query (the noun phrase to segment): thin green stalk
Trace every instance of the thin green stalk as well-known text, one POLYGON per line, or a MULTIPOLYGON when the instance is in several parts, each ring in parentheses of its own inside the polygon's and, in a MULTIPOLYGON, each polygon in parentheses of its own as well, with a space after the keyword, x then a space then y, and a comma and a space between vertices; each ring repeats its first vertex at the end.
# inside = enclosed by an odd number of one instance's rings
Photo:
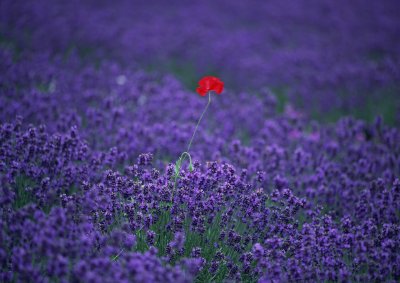
POLYGON ((209 91, 208 94, 208 102, 196 125, 195 130, 188 145, 188 147, 186 151, 189 152, 195 135, 197 131, 199 125, 204 115, 208 109, 209 106, 211 102, 211 91, 209 91))
POLYGON ((211 102, 211 91, 209 91, 208 94, 208 102, 199 119, 197 122, 195 129, 190 140, 186 151, 182 153, 177 162, 176 163, 175 167, 174 186, 172 198, 174 194, 176 186, 177 180, 179 178, 180 170, 182 166, 184 159, 185 161, 186 155, 189 159, 189 165, 190 171, 192 168, 192 160, 189 152, 196 133, 199 125, 205 114, 206 113, 211 102))
POLYGON ((187 152, 183 152, 178 160, 176 164, 175 170, 174 187, 174 191, 175 189, 176 184, 178 177, 179 179, 179 175, 182 164, 185 159, 186 155, 189 159, 189 165, 191 169, 192 163, 192 162, 190 154, 187 152))

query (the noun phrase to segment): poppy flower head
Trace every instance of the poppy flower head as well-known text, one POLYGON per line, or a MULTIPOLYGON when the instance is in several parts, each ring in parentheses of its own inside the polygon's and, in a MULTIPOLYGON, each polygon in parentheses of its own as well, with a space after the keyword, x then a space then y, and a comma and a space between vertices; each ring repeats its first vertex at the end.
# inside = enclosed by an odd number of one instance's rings
POLYGON ((214 91, 218 94, 221 94, 223 90, 224 84, 219 78, 211 76, 206 76, 201 79, 198 84, 200 85, 198 86, 196 90, 199 95, 204 96, 210 91, 214 91))

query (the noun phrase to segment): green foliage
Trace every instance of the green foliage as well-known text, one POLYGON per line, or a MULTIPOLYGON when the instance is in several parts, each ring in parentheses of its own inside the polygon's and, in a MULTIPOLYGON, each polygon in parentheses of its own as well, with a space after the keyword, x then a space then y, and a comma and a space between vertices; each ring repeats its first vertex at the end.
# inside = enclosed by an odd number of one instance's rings
POLYGON ((18 209, 23 207, 28 204, 34 202, 34 200, 32 192, 32 188, 35 184, 32 180, 26 177, 21 175, 22 176, 17 176, 15 179, 15 186, 14 188, 15 196, 13 205, 14 209, 18 209))
POLYGON ((271 88, 272 94, 275 95, 275 96, 277 100, 277 109, 278 113, 283 113, 288 102, 288 99, 287 94, 289 90, 290 89, 286 86, 277 86, 271 88))

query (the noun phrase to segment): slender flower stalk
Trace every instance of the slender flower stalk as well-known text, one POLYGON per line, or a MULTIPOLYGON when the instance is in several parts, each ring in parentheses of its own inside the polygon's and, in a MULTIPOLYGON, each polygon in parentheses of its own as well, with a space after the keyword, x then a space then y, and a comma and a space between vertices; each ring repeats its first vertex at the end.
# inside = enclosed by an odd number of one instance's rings
POLYGON ((197 131, 198 127, 200 123, 203 118, 204 115, 208 109, 209 106, 211 102, 211 91, 209 91, 208 94, 208 102, 199 119, 197 123, 194 131, 190 141, 189 143, 186 151, 189 152, 194 138, 197 131))
POLYGON ((174 187, 174 192, 176 186, 177 180, 179 177, 180 172, 182 165, 186 158, 186 156, 189 160, 189 170, 193 171, 193 168, 191 156, 189 152, 196 133, 198 129, 198 127, 208 109, 211 102, 211 91, 208 91, 208 102, 200 117, 197 122, 195 129, 190 140, 186 151, 182 153, 175 165, 174 187))
POLYGON ((211 102, 211 93, 214 92, 219 95, 223 92, 224 84, 219 78, 211 76, 207 76, 202 78, 199 82, 199 86, 197 87, 196 92, 201 96, 206 96, 208 93, 208 102, 199 119, 196 124, 195 129, 190 140, 186 151, 182 153, 175 165, 174 185, 173 189, 172 198, 173 199, 177 181, 179 177, 183 162, 184 162, 187 157, 189 160, 189 170, 191 171, 193 170, 192 159, 190 153, 190 149, 196 133, 198 129, 199 125, 208 109, 211 102))

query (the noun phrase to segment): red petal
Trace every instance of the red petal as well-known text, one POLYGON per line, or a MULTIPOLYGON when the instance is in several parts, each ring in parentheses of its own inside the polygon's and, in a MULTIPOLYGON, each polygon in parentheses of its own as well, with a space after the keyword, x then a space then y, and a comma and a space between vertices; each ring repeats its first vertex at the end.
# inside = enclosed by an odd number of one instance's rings
POLYGON ((216 77, 212 76, 204 76, 199 82, 199 86, 196 91, 201 95, 204 96, 206 95, 208 91, 212 90, 219 94, 223 91, 224 83, 216 77))
POLYGON ((199 95, 204 96, 206 95, 207 91, 207 90, 202 87, 198 87, 196 90, 199 95))
POLYGON ((200 85, 206 89, 209 90, 211 89, 213 82, 211 79, 207 78, 205 79, 204 79, 200 85))
POLYGON ((219 81, 214 88, 215 92, 217 92, 217 94, 221 94, 223 90, 224 84, 223 82, 219 81))
POLYGON ((219 84, 220 85, 215 86, 213 90, 218 94, 222 94, 221 93, 223 89, 223 86, 219 84))

